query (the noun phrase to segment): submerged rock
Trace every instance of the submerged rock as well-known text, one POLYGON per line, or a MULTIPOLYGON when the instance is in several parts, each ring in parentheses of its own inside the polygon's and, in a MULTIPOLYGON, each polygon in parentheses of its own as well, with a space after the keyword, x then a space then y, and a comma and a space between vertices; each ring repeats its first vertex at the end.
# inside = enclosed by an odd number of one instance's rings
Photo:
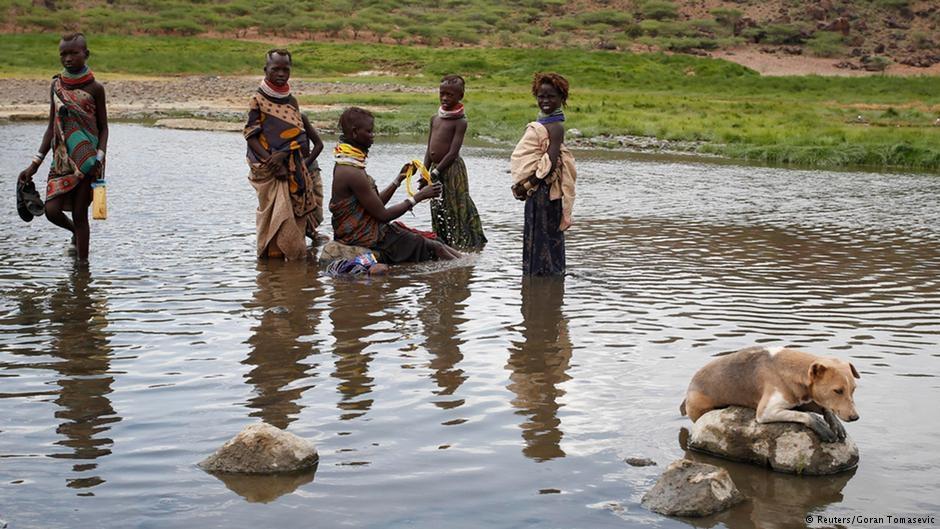
POLYGON ((849 438, 841 442, 823 443, 813 431, 798 423, 775 423, 761 424, 756 421, 754 409, 738 407, 711 411, 701 416, 693 425, 688 444, 689 448, 728 459, 747 462, 767 467, 780 472, 811 475, 824 475, 837 473, 854 468, 859 460, 857 445, 849 438))
POLYGON ((647 458, 635 457, 631 457, 624 460, 627 464, 631 466, 638 467, 655 466, 656 462, 651 459, 647 458))
POLYGON ((681 459, 670 464, 654 486, 642 497, 641 504, 651 511, 670 516, 693 517, 702 517, 726 510, 744 500, 744 496, 739 492, 727 471, 712 465, 681 459))
POLYGON ((324 245, 320 253, 318 260, 320 264, 328 264, 337 259, 352 259, 361 255, 372 251, 367 248, 347 245, 331 240, 324 245))
POLYGON ((213 454, 199 463, 199 467, 209 472, 256 474, 265 474, 295 472, 310 469, 318 464, 318 454, 315 445, 310 441, 265 423, 257 423, 246 427, 213 454))

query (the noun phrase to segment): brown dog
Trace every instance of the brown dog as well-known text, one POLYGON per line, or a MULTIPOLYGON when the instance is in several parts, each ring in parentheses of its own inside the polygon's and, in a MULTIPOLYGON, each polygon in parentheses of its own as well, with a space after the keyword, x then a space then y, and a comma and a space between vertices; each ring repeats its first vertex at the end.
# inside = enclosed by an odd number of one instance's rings
POLYGON ((853 399, 857 379, 860 375, 852 364, 834 357, 819 357, 793 349, 783 348, 750 347, 714 359, 699 370, 692 378, 685 399, 680 407, 680 412, 695 421, 707 411, 735 405, 755 409, 758 423, 781 422, 799 422, 812 429, 825 443, 845 439, 846 433, 838 418, 851 422, 859 419, 853 399), (807 412, 822 414, 825 422, 818 416, 807 412))

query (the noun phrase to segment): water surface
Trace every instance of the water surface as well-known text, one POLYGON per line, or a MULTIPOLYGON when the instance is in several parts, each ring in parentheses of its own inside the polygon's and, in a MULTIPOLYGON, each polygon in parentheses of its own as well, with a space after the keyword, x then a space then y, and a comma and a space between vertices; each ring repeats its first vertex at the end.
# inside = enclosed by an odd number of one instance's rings
MULTIPOLYGON (((804 514, 911 514, 940 512, 937 403, 940 399, 940 177, 759 168, 645 156, 577 153, 579 172, 576 224, 569 233, 567 279, 521 281, 522 205, 508 193, 507 150, 465 148, 472 190, 490 241, 484 252, 455 264, 399 267, 392 276, 366 283, 325 278, 314 264, 255 261, 254 194, 247 182, 243 141, 238 134, 173 131, 114 124, 108 170, 110 219, 92 224, 92 261, 89 270, 77 269, 66 254, 67 236, 42 218, 24 224, 13 211, 13 180, 38 145, 43 127, 24 124, 0 127, 0 142, 8 146, 0 170, 9 201, 0 226, 0 518, 19 528, 358 527, 684 527, 689 523, 648 513, 638 502, 668 463, 684 455, 678 439, 690 422, 677 412, 691 374, 714 355, 754 344, 789 345, 850 360, 862 374, 856 398, 862 419, 846 427, 861 449, 858 470, 830 478, 797 478, 723 462, 752 501, 723 516, 694 522, 701 527, 803 527, 804 514), (196 463, 249 423, 261 420, 316 441, 322 458, 314 475, 222 480, 197 469, 196 463), (653 458, 660 466, 634 469, 622 461, 633 456, 653 458)), ((401 163, 424 154, 422 145, 380 143, 370 156, 370 171, 381 185, 393 177, 401 163)), ((430 225, 426 205, 404 221, 422 229, 430 225)), ((327 187, 333 163, 323 156, 327 187)))

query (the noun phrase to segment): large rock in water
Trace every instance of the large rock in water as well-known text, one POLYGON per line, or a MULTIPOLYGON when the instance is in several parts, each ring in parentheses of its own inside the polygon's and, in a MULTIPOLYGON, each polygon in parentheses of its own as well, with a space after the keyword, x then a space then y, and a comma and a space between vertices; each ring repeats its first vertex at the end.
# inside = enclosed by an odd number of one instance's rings
POLYGON ((322 265, 328 264, 337 259, 352 259, 362 254, 371 252, 372 250, 362 247, 346 245, 333 240, 331 240, 324 245, 320 252, 318 262, 322 265))
POLYGON ((713 465, 682 459, 670 464, 655 485, 643 497, 640 504, 652 511, 669 516, 694 517, 702 517, 726 510, 745 499, 736 487, 727 471, 713 465))
POLYGON ((318 461, 318 454, 315 445, 310 441, 265 423, 257 423, 246 427, 213 454, 198 464, 200 467, 209 472, 260 474, 280 473, 301 471, 315 467, 318 461))
POLYGON ((811 475, 824 475, 837 473, 856 467, 859 458, 857 446, 848 436, 843 442, 823 443, 813 431, 799 423, 775 423, 761 424, 756 421, 754 409, 738 407, 710 411, 703 415, 694 423, 689 440, 689 448, 728 459, 753 463, 781 472, 811 475))

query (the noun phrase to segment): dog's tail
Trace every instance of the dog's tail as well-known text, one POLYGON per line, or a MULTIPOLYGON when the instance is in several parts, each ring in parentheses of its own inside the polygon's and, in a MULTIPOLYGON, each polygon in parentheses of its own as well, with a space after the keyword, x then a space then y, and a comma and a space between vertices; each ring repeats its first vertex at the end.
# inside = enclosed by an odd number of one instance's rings
POLYGON ((679 410, 682 416, 686 416, 686 401, 684 398, 682 402, 680 405, 679 410))

